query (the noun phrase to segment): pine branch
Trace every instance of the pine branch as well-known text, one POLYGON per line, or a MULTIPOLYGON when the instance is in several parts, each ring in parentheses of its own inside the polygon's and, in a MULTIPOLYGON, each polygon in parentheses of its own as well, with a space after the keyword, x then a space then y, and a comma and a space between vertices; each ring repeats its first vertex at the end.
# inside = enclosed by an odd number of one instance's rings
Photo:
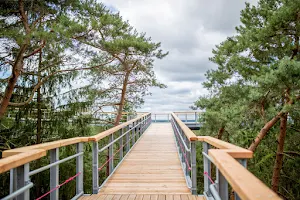
POLYGON ((67 72, 77 71, 82 70, 89 70, 101 67, 112 62, 114 60, 111 60, 107 62, 100 65, 95 66, 86 68, 77 68, 71 69, 59 70, 55 72, 52 73, 44 78, 36 85, 32 91, 30 96, 26 101, 19 103, 9 102, 9 105, 12 106, 22 106, 26 105, 31 102, 34 96, 34 94, 37 90, 39 88, 47 81, 52 77, 57 74, 67 72))

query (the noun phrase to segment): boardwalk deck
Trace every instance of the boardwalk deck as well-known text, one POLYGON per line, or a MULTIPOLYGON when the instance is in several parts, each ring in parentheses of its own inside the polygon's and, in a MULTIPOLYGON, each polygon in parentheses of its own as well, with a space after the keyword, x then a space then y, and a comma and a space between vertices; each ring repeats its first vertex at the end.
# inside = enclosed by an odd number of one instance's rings
MULTIPOLYGON (((121 194, 125 198, 127 194, 129 200, 132 195, 136 195, 134 199, 147 199, 158 198, 157 194, 164 194, 162 198, 181 200, 181 194, 182 198, 188 200, 193 199, 192 195, 189 199, 190 191, 187 186, 181 166, 178 155, 171 125, 170 123, 154 123, 148 128, 139 141, 128 155, 120 166, 100 191, 98 195, 93 195, 88 198, 95 199, 105 199, 113 197, 112 195, 121 194), (109 195, 107 196, 101 196, 103 195, 109 195)), ((88 197, 82 197, 82 199, 86 199, 88 197)))
POLYGON ((79 199, 82 200, 204 200, 206 199, 202 196, 196 196, 189 194, 178 194, 174 195, 170 194, 165 195, 163 194, 114 194, 116 195, 110 194, 100 194, 100 193, 96 195, 84 196, 79 199))

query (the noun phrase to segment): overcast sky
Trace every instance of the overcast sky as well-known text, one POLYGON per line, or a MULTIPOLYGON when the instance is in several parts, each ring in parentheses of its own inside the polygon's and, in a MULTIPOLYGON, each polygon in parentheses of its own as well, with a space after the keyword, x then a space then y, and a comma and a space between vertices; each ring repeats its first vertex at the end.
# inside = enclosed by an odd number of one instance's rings
MULTIPOLYGON (((145 103, 140 111, 161 112, 188 110, 191 105, 202 95, 208 92, 202 87, 202 83, 205 79, 205 72, 209 69, 214 69, 216 66, 208 60, 214 47, 228 37, 233 35, 235 31, 235 26, 239 25, 239 20, 240 12, 245 6, 245 0, 139 0, 104 0, 104 4, 113 10, 119 11, 125 20, 129 20, 130 24, 134 26, 139 32, 145 32, 156 42, 161 42, 163 50, 169 51, 169 55, 162 60, 155 61, 154 69, 158 79, 169 87, 166 89, 151 89, 152 95, 145 98, 145 103)), ((247 2, 256 3, 257 0, 247 0, 247 2)))

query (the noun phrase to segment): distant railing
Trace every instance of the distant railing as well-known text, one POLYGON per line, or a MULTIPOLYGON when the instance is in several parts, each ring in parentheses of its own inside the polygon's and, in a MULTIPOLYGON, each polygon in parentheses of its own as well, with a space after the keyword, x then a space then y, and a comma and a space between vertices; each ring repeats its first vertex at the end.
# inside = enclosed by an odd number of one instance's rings
POLYGON ((215 200, 229 200, 229 189, 228 184, 230 184, 235 193, 235 200, 243 199, 256 200, 260 199, 265 200, 270 199, 275 200, 280 199, 279 196, 270 189, 263 183, 246 169, 247 165, 247 159, 252 158, 253 152, 215 138, 208 136, 196 136, 175 113, 172 113, 171 123, 173 128, 180 157, 187 183, 193 195, 198 195, 197 188, 196 142, 200 140, 203 144, 203 149, 202 153, 203 157, 204 173, 204 195, 206 199, 215 200), (216 165, 216 181, 213 180, 211 172, 212 164, 216 165))
MULTIPOLYGON (((200 114, 203 112, 197 111, 182 111, 180 112, 174 112, 178 117, 179 119, 185 123, 195 123, 199 121, 200 114)), ((151 113, 152 117, 152 122, 157 123, 159 123, 170 122, 172 113, 151 113)))
POLYGON ((140 115, 136 118, 91 137, 79 137, 25 147, 4 151, 2 155, 4 158, 0 160, 0 173, 10 171, 10 194, 2 199, 3 200, 13 199, 22 200, 30 200, 30 190, 35 184, 31 182, 30 177, 43 171, 50 169, 50 190, 37 199, 41 199, 49 195, 51 200, 55 200, 59 199, 59 188, 63 185, 73 180, 76 180, 76 195, 71 199, 77 199, 84 194, 83 187, 83 153, 84 155, 83 143, 89 142, 93 142, 93 170, 93 193, 98 193, 101 186, 99 188, 99 170, 103 170, 104 166, 108 165, 109 173, 104 182, 105 182, 122 161, 124 156, 128 153, 138 139, 144 132, 151 123, 151 114, 149 113, 140 115), (76 173, 71 177, 64 181, 60 182, 59 177, 59 165, 76 158, 76 173), (49 151, 50 160, 50 164, 30 171, 30 163, 47 155, 47 151, 49 151), (61 160, 59 156, 59 148, 76 144, 76 153, 61 160), (102 152, 108 148, 108 156, 105 162, 99 166, 99 153, 102 152), (99 149, 99 141, 108 137, 110 142, 99 149), (113 163, 118 152, 119 160, 117 166, 113 163))

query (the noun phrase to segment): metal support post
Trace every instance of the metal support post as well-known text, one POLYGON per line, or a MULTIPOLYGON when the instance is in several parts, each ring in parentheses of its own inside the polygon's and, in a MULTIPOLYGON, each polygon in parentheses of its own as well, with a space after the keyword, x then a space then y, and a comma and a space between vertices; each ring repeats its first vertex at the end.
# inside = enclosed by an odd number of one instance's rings
POLYGON ((221 199, 223 200, 227 200, 229 199, 228 190, 228 183, 226 179, 218 169, 217 172, 217 178, 218 182, 217 186, 217 190, 221 199))
POLYGON ((134 145, 135 141, 135 130, 134 125, 135 127, 135 122, 133 122, 133 125, 131 126, 133 126, 131 131, 132 135, 132 147, 134 145))
POLYGON ((126 155, 130 149, 130 141, 129 138, 130 140, 130 135, 129 126, 127 126, 126 142, 126 155))
MULTIPOLYGON (((30 182, 29 175, 29 163, 28 163, 16 168, 15 172, 16 178, 16 187, 15 185, 16 190, 17 190, 25 186, 30 182)), ((29 200, 30 198, 30 191, 28 190, 23 193, 17 196, 16 200, 29 200)))
POLYGON ((99 183, 98 166, 98 141, 94 141, 93 144, 92 154, 93 162, 93 172, 92 176, 93 180, 93 194, 98 194, 99 187, 99 183))
MULTIPOLYGON (((120 138, 119 141, 119 149, 120 147, 119 155, 121 161, 123 158, 123 138, 124 136, 120 138)), ((122 129, 124 128, 120 129, 120 136, 124 133, 124 129, 122 129)))
MULTIPOLYGON (((76 174, 80 173, 76 178, 76 194, 81 194, 79 193, 83 192, 83 167, 84 163, 83 162, 83 155, 79 155, 81 156, 76 157, 76 174)), ((80 143, 76 144, 76 152, 79 153, 83 152, 83 143, 80 143)))
POLYGON ((195 141, 191 141, 190 145, 191 149, 191 174, 192 186, 191 191, 193 195, 197 195, 197 175, 196 158, 196 143, 195 141))
MULTIPOLYGON (((57 165, 50 168, 50 190, 54 189, 55 188, 59 185, 59 165, 57 165)), ((59 148, 55 148, 55 149, 50 150, 50 163, 53 163, 59 161, 59 148)), ((59 190, 54 190, 54 191, 50 193, 50 200, 58 200, 59 198, 59 190)))
MULTIPOLYGON (((245 167, 246 169, 247 167, 247 159, 239 159, 238 162, 242 164, 241 165, 245 167)), ((234 192, 235 198, 235 200, 241 200, 241 199, 236 192, 234 192)))
MULTIPOLYGON (((206 174, 211 177, 211 163, 204 155, 203 158, 204 172, 208 173, 206 174)), ((209 191, 209 187, 210 183, 208 177, 206 176, 204 176, 204 192, 205 192, 209 191)), ((204 142, 203 143, 203 152, 207 154, 208 154, 208 149, 209 151, 210 145, 208 143, 204 142)))
MULTIPOLYGON (((114 144, 112 144, 108 147, 109 155, 109 159, 108 157, 109 161, 109 175, 113 172, 114 168, 114 160, 113 156, 114 152, 113 154, 114 151, 113 146, 114 148, 114 144)), ((109 143, 113 142, 114 138, 114 134, 111 134, 109 137, 109 143)))

